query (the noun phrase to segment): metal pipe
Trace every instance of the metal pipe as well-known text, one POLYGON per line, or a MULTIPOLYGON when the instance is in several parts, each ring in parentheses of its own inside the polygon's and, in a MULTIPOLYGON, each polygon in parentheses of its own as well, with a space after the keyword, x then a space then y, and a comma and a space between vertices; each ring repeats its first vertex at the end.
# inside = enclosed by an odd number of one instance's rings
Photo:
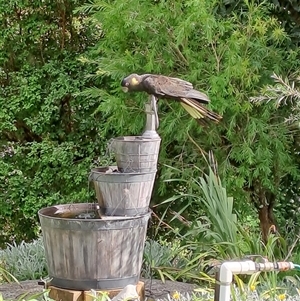
POLYGON ((151 95, 149 100, 150 101, 145 104, 146 120, 146 124, 144 134, 143 132, 142 136, 150 138, 155 138, 159 137, 158 133, 156 131, 159 125, 159 121, 158 117, 157 110, 156 98, 152 95, 151 95))
POLYGON ((219 283, 220 276, 220 272, 219 268, 216 272, 215 277, 215 282, 214 297, 214 301, 216 301, 220 300, 220 281, 219 283))

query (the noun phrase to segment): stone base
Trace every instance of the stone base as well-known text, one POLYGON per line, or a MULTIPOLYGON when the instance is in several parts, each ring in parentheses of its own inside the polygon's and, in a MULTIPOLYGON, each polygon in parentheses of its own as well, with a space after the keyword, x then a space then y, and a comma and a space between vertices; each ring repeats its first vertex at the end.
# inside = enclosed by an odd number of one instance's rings
MULTIPOLYGON (((96 296, 94 296, 95 292, 97 296, 100 296, 104 294, 107 294, 111 299, 121 292, 122 289, 114 290, 106 290, 80 291, 64 289, 49 285, 48 289, 50 290, 49 295, 50 298, 56 301, 93 301, 96 296)), ((140 281, 139 281, 136 287, 139 298, 140 301, 144 301, 145 299, 145 287, 144 282, 140 281)))

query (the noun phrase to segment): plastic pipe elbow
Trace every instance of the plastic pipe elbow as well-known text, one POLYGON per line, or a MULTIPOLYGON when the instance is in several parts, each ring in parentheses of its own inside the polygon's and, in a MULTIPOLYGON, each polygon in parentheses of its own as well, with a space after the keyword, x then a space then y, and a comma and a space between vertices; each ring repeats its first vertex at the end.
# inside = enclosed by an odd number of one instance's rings
POLYGON ((246 261, 231 261, 225 262, 221 264, 219 273, 220 275, 220 281, 226 283, 230 282, 231 284, 233 274, 252 274, 257 271, 256 265, 254 261, 248 260, 244 260, 246 261))

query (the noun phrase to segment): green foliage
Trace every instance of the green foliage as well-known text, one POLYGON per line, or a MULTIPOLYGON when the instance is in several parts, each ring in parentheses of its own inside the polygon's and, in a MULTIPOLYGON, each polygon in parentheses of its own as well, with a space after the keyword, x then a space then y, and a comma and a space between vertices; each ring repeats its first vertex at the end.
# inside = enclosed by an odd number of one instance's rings
POLYGON ((152 277, 159 277, 164 280, 165 276, 171 278, 173 277, 168 274, 162 269, 168 270, 168 268, 173 269, 179 270, 184 268, 187 264, 188 260, 181 251, 179 243, 174 243, 158 242, 154 240, 146 240, 144 250, 144 259, 143 263, 142 272, 143 277, 148 279, 152 277))
POLYGON ((93 301, 111 301, 111 299, 108 294, 108 292, 100 292, 102 291, 98 292, 93 290, 91 290, 91 293, 89 294, 90 298, 91 296, 93 301))
MULTIPOLYGON (((293 144, 297 154, 299 154, 299 131, 300 109, 298 100, 300 99, 299 86, 299 82, 300 82, 298 73, 295 73, 288 76, 288 78, 283 78, 275 74, 271 77, 275 80, 273 85, 267 85, 262 88, 259 96, 252 97, 252 101, 258 105, 263 105, 270 103, 279 110, 286 109, 289 113, 284 121, 290 129, 290 133, 293 134, 294 141, 293 144)), ((287 176, 280 190, 281 202, 277 205, 276 209, 281 212, 281 217, 283 220, 282 224, 284 224, 284 230, 288 239, 293 241, 295 238, 295 234, 298 234, 300 222, 298 211, 299 180, 287 176)), ((296 157, 293 162, 298 166, 300 160, 296 157)))
POLYGON ((292 300, 296 300, 295 301, 299 299, 299 293, 298 289, 299 285, 299 278, 295 277, 285 276, 285 273, 280 273, 272 271, 271 272, 263 273, 259 272, 252 274, 250 278, 247 283, 242 282, 240 279, 237 281, 239 285, 232 286, 232 295, 234 300, 292 300), (279 276, 283 274, 283 279, 279 276))
POLYGON ((210 277, 203 273, 205 266, 205 258, 210 255, 207 251, 196 255, 190 250, 188 245, 181 245, 179 238, 177 241, 168 242, 164 241, 147 240, 145 244, 143 265, 142 270, 142 276, 148 279, 151 278, 160 278, 163 282, 167 279, 174 281, 189 281, 198 282, 202 280, 208 281, 210 277))
MULTIPOLYGON (((204 177, 200 177, 198 184, 203 193, 202 203, 204 206, 204 211, 206 212, 210 222, 210 227, 212 231, 207 230, 206 235, 208 240, 214 240, 217 242, 229 242, 233 245, 237 244, 237 239, 236 235, 237 231, 237 221, 236 214, 233 213, 233 197, 227 197, 227 193, 225 188, 221 186, 220 179, 214 175, 212 169, 209 169, 209 174, 204 177)), ((229 252, 228 253, 229 257, 230 256, 234 255, 229 252)))
MULTIPOLYGON (((266 205, 270 193, 274 194, 281 207, 277 207, 282 212, 286 206, 285 189, 298 181, 298 147, 295 143, 295 132, 284 121, 291 113, 285 108, 276 109, 270 104, 258 107, 248 100, 259 93, 262 86, 272 83, 271 75, 275 73, 283 76, 299 67, 299 50, 295 41, 274 13, 276 6, 260 1, 212 1, 208 0, 170 1, 122 0, 108 1, 97 0, 87 3, 82 0, 66 1, 26 2, 20 0, 12 2, 2 0, 0 7, 0 43, 2 50, 0 57, 0 157, 0 223, 2 231, 0 242, 30 240, 38 235, 37 212, 40 208, 57 203, 81 202, 94 200, 87 182, 88 171, 93 163, 100 165, 109 163, 105 154, 107 141, 114 135, 140 134, 144 125, 144 104, 146 96, 142 94, 128 95, 121 93, 119 86, 122 77, 132 72, 160 73, 185 78, 211 97, 211 108, 224 115, 221 124, 201 128, 174 102, 159 101, 160 128, 159 133, 162 138, 158 172, 159 178, 154 195, 154 204, 179 193, 184 195, 183 201, 174 203, 172 209, 192 220, 199 221, 198 237, 210 234, 211 226, 227 246, 226 252, 239 253, 227 242, 238 239, 233 225, 212 216, 213 206, 209 222, 205 216, 211 205, 219 200, 219 193, 199 189, 191 179, 199 179, 206 167, 202 154, 213 148, 219 165, 219 172, 229 194, 234 196, 237 215, 251 214, 249 203, 258 209, 266 205), (197 192, 211 201, 210 205, 199 202, 194 203, 192 198, 197 192), (229 226, 221 231, 223 221, 229 226), (179 178, 186 181, 163 181, 179 178)), ((226 198, 228 214, 233 214, 231 200, 226 198)), ((186 226, 178 232, 187 232, 186 226)), ((163 217, 170 217, 170 210, 163 217)), ((241 249, 249 248, 244 244, 241 249)))
POLYGON ((300 98, 300 93, 299 89, 300 77, 296 74, 291 75, 287 78, 284 79, 279 76, 275 74, 271 77, 274 79, 275 85, 268 85, 262 88, 260 96, 254 97, 253 96, 252 101, 259 104, 272 102, 276 108, 283 105, 290 105, 291 116, 285 121, 290 123, 294 123, 298 122, 300 118, 299 113, 300 110, 298 102, 300 98))
MULTIPOLYGON (((235 258, 241 255, 239 243, 237 219, 236 215, 233 211, 233 198, 227 196, 226 190, 222 185, 220 178, 214 174, 211 168, 209 168, 209 174, 197 178, 193 178, 189 181, 194 188, 195 194, 193 195, 179 194, 177 198, 192 198, 193 200, 189 205, 191 207, 186 209, 191 213, 193 209, 198 212, 198 216, 192 223, 190 220, 190 229, 185 235, 186 239, 192 243, 194 247, 202 251, 207 250, 214 249, 215 251, 214 255, 218 258, 235 258), (197 209, 201 207, 201 211, 197 209)), ((174 202, 176 198, 172 198, 165 201, 165 203, 174 202)), ((213 256, 212 252, 210 255, 213 256)))
POLYGON ((83 66, 78 60, 78 55, 84 53, 88 45, 93 45, 96 35, 90 32, 87 19, 72 11, 84 2, 80 0, 56 1, 31 2, 17 1, 9 2, 2 0, 0 4, 0 43, 2 51, 0 55, 0 158, 0 224, 2 231, 0 246, 4 247, 4 242, 17 242, 34 239, 38 235, 37 211, 45 206, 60 203, 83 202, 93 200, 91 192, 88 188, 88 174, 93 161, 105 153, 107 138, 102 134, 103 114, 94 113, 98 102, 97 97, 87 100, 80 96, 75 96, 82 90, 91 86, 91 82, 87 75, 93 70, 91 66, 83 66))
MULTIPOLYGON (((16 301, 36 301, 40 300, 49 301, 55 301, 49 297, 49 290, 45 290, 41 293, 38 293, 30 295, 31 294, 26 293, 21 295, 16 301)), ((0 295, 0 301, 11 301, 6 299, 4 300, 1 294, 0 295)))
POLYGON ((5 269, 3 267, 2 268, 3 264, 4 263, 0 262, 1 266, 0 265, 0 284, 2 281, 9 282, 12 280, 16 282, 18 282, 18 280, 10 273, 5 269))
POLYGON ((14 244, 9 246, 5 249, 1 251, 0 256, 0 261, 3 262, 5 269, 17 279, 20 281, 25 280, 30 280, 39 279, 47 275, 47 266, 44 249, 43 243, 41 238, 30 243, 21 242, 19 245, 14 244))
MULTIPOLYGON (((242 224, 238 219, 233 209, 233 198, 227 196, 226 188, 224 188, 220 179, 209 167, 209 173, 202 176, 196 179, 193 178, 189 180, 190 184, 194 186, 195 192, 194 196, 181 193, 165 201, 172 207, 174 202, 182 200, 185 202, 188 198, 192 199, 185 209, 188 213, 193 213, 193 209, 198 211, 198 217, 184 222, 189 224, 189 230, 182 236, 177 231, 173 231, 175 236, 181 244, 178 248, 168 248, 166 249, 161 246, 158 252, 156 247, 152 254, 159 254, 157 261, 152 260, 152 265, 156 267, 160 265, 160 259, 165 259, 164 261, 180 263, 181 254, 185 254, 186 263, 183 262, 183 266, 176 265, 177 272, 173 279, 179 275, 184 279, 193 279, 193 281, 206 281, 211 282, 211 278, 206 273, 211 274, 211 268, 219 264, 224 260, 236 260, 244 258, 247 256, 256 255, 266 258, 270 261, 287 260, 291 254, 298 240, 294 240, 291 249, 288 250, 287 242, 284 238, 277 234, 268 233, 268 238, 265 244, 260 234, 253 231, 254 226, 242 224), (195 208, 202 208, 200 211, 195 208)), ((262 275, 257 279, 249 280, 244 277, 236 281, 241 291, 245 290, 245 285, 243 281, 250 287, 255 282, 263 284, 269 282, 273 279, 273 283, 269 284, 269 288, 274 290, 274 293, 281 290, 276 288, 276 284, 281 278, 271 273, 262 275)), ((163 276, 170 275, 175 267, 173 264, 164 265, 164 272, 163 276)), ((181 212, 175 215, 174 221, 185 212, 181 212)), ((171 223, 168 229, 172 229, 173 223, 171 223)))
POLYGON ((202 173, 195 166, 203 166, 202 154, 213 148, 218 162, 220 175, 224 180, 227 188, 237 201, 235 205, 240 214, 250 213, 245 203, 250 201, 257 209, 265 205, 266 195, 273 193, 278 202, 285 177, 298 178, 295 149, 293 145, 293 134, 284 122, 289 113, 285 110, 277 110, 271 105, 260 107, 255 106, 249 101, 251 96, 257 95, 262 86, 271 82, 271 75, 275 72, 282 75, 299 67, 298 48, 293 46, 289 36, 274 14, 274 6, 266 2, 248 1, 225 1, 175 1, 107 1, 95 0, 90 4, 86 4, 81 11, 89 15, 92 22, 101 28, 102 34, 94 49, 81 60, 98 65, 93 79, 105 81, 103 87, 86 90, 92 95, 98 95, 104 99, 100 104, 98 110, 106 113, 107 120, 106 129, 114 128, 116 135, 141 133, 144 119, 142 109, 147 96, 142 94, 124 95, 119 88, 120 79, 130 73, 161 73, 186 79, 194 83, 195 87, 209 93, 212 108, 223 115, 223 121, 218 125, 212 125, 206 128, 201 128, 174 102, 159 101, 160 124, 159 133, 162 138, 159 175, 160 179, 155 192, 155 203, 170 197, 175 190, 193 194, 193 189, 188 180, 183 187, 174 182, 164 182, 163 180, 181 178, 185 179, 196 178, 202 173))

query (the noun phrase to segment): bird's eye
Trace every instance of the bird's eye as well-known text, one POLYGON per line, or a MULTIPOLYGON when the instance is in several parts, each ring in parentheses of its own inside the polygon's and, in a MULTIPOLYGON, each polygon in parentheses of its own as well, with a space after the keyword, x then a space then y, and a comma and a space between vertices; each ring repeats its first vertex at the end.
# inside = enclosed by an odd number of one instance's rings
POLYGON ((129 82, 126 82, 125 85, 127 88, 129 86, 129 82))

